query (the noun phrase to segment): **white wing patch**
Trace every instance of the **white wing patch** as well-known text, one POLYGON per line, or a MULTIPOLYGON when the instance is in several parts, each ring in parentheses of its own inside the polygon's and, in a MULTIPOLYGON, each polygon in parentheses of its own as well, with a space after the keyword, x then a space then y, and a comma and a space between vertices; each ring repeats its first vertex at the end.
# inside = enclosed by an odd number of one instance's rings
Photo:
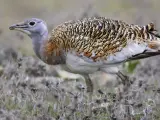
POLYGON ((104 61, 104 64, 113 64, 120 63, 127 60, 127 59, 132 57, 134 55, 142 53, 146 50, 147 50, 151 49, 147 47, 147 43, 143 43, 139 44, 133 41, 131 42, 130 42, 125 46, 127 47, 124 47, 121 51, 114 53, 116 54, 110 55, 108 56, 106 61, 104 61))

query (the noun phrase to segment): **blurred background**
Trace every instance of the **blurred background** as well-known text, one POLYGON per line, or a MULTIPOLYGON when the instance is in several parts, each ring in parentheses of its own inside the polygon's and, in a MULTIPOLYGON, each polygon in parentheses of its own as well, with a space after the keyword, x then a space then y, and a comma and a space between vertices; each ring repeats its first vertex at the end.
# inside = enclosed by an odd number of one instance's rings
MULTIPOLYGON (((160 1, 158 0, 0 0, 0 84, 0 119, 16 119, 51 120, 59 119, 63 120, 67 116, 69 120, 78 120, 85 119, 85 114, 86 106, 82 105, 86 100, 83 94, 74 88, 72 89, 67 86, 73 86, 73 82, 65 83, 61 86, 57 87, 59 84, 57 74, 54 69, 54 67, 47 66, 36 58, 33 52, 30 38, 23 34, 15 31, 11 31, 8 29, 10 25, 24 20, 24 19, 33 17, 40 18, 46 21, 50 31, 59 24, 72 19, 81 19, 85 17, 102 16, 109 18, 122 20, 130 24, 145 25, 152 22, 156 25, 156 29, 160 31, 160 1), (78 92, 79 97, 78 102, 73 103, 73 97, 76 93, 70 94, 71 91, 74 92, 78 92), (76 108, 75 112, 68 110, 65 106, 76 108), (68 103, 64 102, 66 99, 58 96, 63 96, 68 97, 68 103), (68 93, 65 91, 67 87, 72 90, 68 93), (77 108, 76 106, 77 104, 82 107, 77 108), (56 102, 57 100, 61 102, 56 102)), ((93 75, 93 81, 99 85, 96 89, 95 98, 93 102, 95 107, 94 111, 95 113, 92 119, 113 120, 117 120, 134 118, 134 120, 149 120, 153 119, 156 120, 160 119, 159 111, 160 101, 159 103, 160 95, 159 97, 160 85, 159 77, 160 75, 160 57, 156 55, 156 57, 144 59, 144 60, 127 63, 123 66, 127 74, 131 78, 131 82, 126 85, 119 84, 116 79, 101 73, 93 75), (102 92, 98 91, 103 88, 102 92), (109 78, 111 81, 107 82, 109 78)), ((69 75, 65 73, 62 73, 64 78, 68 77, 69 75)))

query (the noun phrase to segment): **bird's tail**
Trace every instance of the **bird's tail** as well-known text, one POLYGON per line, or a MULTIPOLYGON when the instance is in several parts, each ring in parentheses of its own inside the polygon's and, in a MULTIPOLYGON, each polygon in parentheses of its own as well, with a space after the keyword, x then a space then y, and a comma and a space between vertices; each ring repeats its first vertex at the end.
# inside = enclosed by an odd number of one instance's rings
POLYGON ((146 31, 151 32, 158 31, 155 29, 155 25, 152 23, 150 23, 142 27, 142 31, 146 31))
POLYGON ((146 43, 147 41, 147 46, 146 50, 142 53, 136 54, 129 58, 127 61, 141 59, 150 57, 160 55, 160 35, 159 35, 157 30, 156 29, 154 24, 152 23, 150 23, 142 27, 141 28, 141 33, 145 36, 144 38, 146 43))
POLYGON ((147 43, 148 41, 148 47, 154 50, 156 50, 160 51, 160 34, 159 34, 157 29, 156 31, 155 25, 152 23, 150 23, 142 27, 142 31, 147 33, 150 35, 148 36, 152 36, 148 39, 147 43))

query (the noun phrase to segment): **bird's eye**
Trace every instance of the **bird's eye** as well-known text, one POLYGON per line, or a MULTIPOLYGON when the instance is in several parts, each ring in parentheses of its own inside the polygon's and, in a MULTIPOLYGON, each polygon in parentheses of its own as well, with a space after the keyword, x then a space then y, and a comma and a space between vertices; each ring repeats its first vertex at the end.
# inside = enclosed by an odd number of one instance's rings
POLYGON ((34 20, 33 22, 32 20, 29 24, 30 26, 34 26, 35 24, 34 20))

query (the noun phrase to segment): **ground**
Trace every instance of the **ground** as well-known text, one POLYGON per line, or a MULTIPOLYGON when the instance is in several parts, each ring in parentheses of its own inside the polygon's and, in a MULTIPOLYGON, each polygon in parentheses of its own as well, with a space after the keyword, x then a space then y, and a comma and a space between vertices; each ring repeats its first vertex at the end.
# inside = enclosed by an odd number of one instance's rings
POLYGON ((95 85, 95 89, 92 103, 88 103, 88 94, 85 93, 86 88, 83 79, 76 83, 74 79, 80 80, 81 76, 70 75, 62 70, 61 71, 60 66, 51 66, 47 65, 41 61, 34 55, 29 37, 17 32, 9 31, 8 27, 12 24, 23 20, 27 18, 36 17, 44 19, 47 23, 50 30, 57 25, 65 21, 72 19, 80 19, 84 17, 97 16, 103 16, 114 19, 120 19, 133 24, 143 25, 154 22, 158 31, 160 27, 159 8, 159 0, 133 0, 98 0, 100 1, 92 0, 65 0, 67 1, 59 0, 47 0, 43 1, 35 0, 29 0, 25 1, 19 0, 1 0, 0 3, 0 51, 0 119, 5 120, 82 120, 122 120, 126 119, 139 120, 160 120, 160 82, 159 78, 160 74, 160 56, 146 59, 125 64, 123 71, 129 77, 124 84, 119 79, 114 76, 107 75, 103 73, 97 73, 91 76, 95 85), (89 104, 92 104, 92 117, 87 115, 89 104), (72 77, 67 79, 68 75, 72 77))

